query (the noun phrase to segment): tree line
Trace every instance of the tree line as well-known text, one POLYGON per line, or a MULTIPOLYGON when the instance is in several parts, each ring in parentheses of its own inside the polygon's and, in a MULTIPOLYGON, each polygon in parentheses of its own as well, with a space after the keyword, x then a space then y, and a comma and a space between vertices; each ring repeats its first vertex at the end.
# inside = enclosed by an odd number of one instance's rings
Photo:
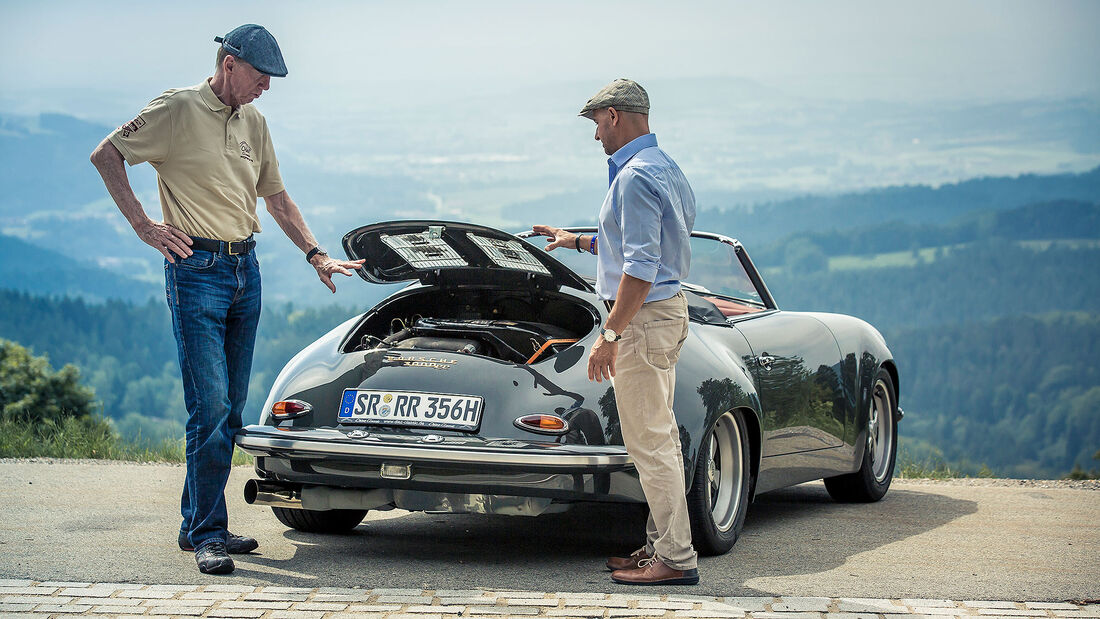
MULTIPOLYGON (((1011 223, 1060 238, 1100 237, 1092 225, 1098 206, 1066 202, 1038 205, 994 215, 984 214, 937 229, 918 224, 893 224, 892 235, 911 235, 919 245, 941 247, 929 259, 915 261, 912 266, 805 271, 785 262, 788 251, 775 250, 769 263, 754 256, 769 272, 766 281, 782 309, 839 312, 863 318, 883 332, 898 362, 901 376, 901 403, 908 413, 901 427, 902 444, 918 455, 940 457, 960 470, 975 472, 983 463, 1001 475, 1060 476, 1074 468, 1095 466, 1091 458, 1100 446, 1100 250, 1093 245, 1021 244, 1020 239, 1037 237, 1037 232, 1012 231, 1011 223), (987 232, 1000 229, 1007 233, 990 238, 987 232), (1042 224, 1033 222, 1045 212, 1050 216, 1042 224), (959 244, 947 246, 951 233, 959 244)), ((0 337, 17 341, 59 366, 74 363, 105 413, 124 434, 152 439, 181 436, 186 417, 168 310, 162 299, 141 304, 114 300, 95 304, 78 298, 36 296, 25 292, 0 291, 0 337)), ((245 419, 255 419, 270 387, 281 367, 304 346, 361 310, 336 306, 304 309, 288 305, 266 305, 262 314, 245 419)), ((859 246, 869 229, 853 230, 790 238, 778 244, 805 241, 827 243, 832 253, 859 246)))

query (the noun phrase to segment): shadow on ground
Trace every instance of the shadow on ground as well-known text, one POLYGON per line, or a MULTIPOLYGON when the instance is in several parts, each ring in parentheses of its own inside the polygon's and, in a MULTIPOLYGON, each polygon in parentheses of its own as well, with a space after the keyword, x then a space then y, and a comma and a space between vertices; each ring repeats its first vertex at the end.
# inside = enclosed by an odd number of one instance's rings
MULTIPOLYGON (((449 514, 413 514, 388 520, 368 521, 348 535, 331 536, 288 531, 283 535, 296 547, 293 558, 276 560, 253 554, 238 561, 238 574, 274 584, 305 586, 358 586, 374 588, 463 589, 480 586, 491 573, 495 588, 559 591, 625 591, 624 587, 612 583, 602 566, 607 556, 634 550, 644 537, 645 510, 634 506, 589 504, 578 506, 569 512, 532 518, 449 514), (268 568, 249 573, 249 563, 268 568), (290 574, 309 574, 308 581, 290 574)), ((830 500, 822 484, 809 484, 761 495, 750 509, 742 537, 732 551, 724 556, 700 558, 701 586, 679 589, 684 593, 707 595, 761 595, 743 583, 752 578, 825 572, 843 564, 851 557, 934 529, 977 510, 977 503, 919 491, 893 490, 882 502, 870 504, 839 504, 830 500)))

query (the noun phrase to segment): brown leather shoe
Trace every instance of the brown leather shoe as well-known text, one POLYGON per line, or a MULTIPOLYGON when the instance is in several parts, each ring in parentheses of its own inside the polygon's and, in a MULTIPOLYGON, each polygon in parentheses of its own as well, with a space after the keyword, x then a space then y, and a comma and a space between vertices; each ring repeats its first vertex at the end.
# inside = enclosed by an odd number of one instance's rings
POLYGON ((639 566, 639 562, 650 558, 646 551, 645 546, 635 551, 628 557, 610 557, 606 563, 606 567, 612 571, 630 569, 637 569, 639 566))
POLYGON ((641 560, 637 569, 627 569, 614 571, 611 576, 614 581, 621 584, 634 585, 695 585, 699 582, 698 570, 694 568, 687 570, 676 570, 669 567, 657 558, 641 560))

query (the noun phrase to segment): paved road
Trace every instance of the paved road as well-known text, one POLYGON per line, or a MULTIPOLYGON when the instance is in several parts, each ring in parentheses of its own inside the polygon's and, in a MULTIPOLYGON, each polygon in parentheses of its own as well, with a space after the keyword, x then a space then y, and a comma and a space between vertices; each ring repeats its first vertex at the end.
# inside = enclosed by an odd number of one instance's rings
MULTIPOLYGON (((629 589, 612 583, 602 567, 605 556, 634 548, 645 523, 642 511, 614 506, 586 506, 567 513, 530 518, 374 512, 351 535, 327 536, 299 533, 279 525, 267 508, 244 505, 239 492, 252 469, 236 468, 230 481, 231 528, 258 538, 261 551, 237 560, 238 570, 229 578, 199 575, 190 556, 175 549, 178 496, 183 480, 183 467, 161 465, 7 462, 0 462, 0 578, 57 581, 174 584, 216 583, 233 585, 433 590, 501 590, 622 593, 629 589)), ((701 586, 672 588, 667 593, 713 596, 803 596, 980 600, 1056 601, 1100 598, 1100 491, 1068 488, 990 487, 897 482, 883 502, 867 505, 834 504, 818 482, 760 496, 750 510, 743 536, 731 554, 701 559, 701 586)))
POLYGON ((243 585, 150 585, 119 583, 41 582, 0 578, 0 617, 19 619, 84 616, 136 618, 158 616, 288 619, 502 619, 509 616, 527 619, 572 618, 607 619, 653 617, 668 619, 728 618, 745 619, 959 619, 966 617, 985 619, 1100 619, 1100 604, 1029 602, 979 600, 831 598, 815 597, 708 597, 690 595, 637 593, 623 594, 511 591, 262 587, 243 585))

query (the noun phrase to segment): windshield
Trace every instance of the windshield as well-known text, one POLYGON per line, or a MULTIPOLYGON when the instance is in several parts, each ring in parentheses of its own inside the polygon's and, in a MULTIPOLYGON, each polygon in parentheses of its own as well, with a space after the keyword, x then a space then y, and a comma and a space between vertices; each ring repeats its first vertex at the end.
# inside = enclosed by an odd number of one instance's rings
POLYGON ((695 292, 715 294, 755 304, 763 304, 762 298, 738 257, 735 246, 715 239, 693 236, 691 240, 691 265, 687 288, 695 292))

